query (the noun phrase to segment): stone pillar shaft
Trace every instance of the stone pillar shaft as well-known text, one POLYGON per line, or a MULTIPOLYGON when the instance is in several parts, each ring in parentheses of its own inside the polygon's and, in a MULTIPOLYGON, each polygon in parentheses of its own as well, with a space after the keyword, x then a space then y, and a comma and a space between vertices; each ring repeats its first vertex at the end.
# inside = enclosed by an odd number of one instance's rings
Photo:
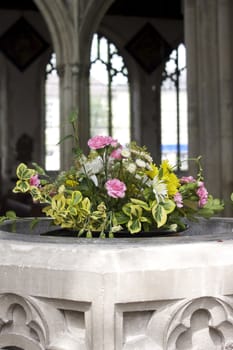
POLYGON ((188 107, 189 129, 189 153, 191 157, 195 156, 202 155, 206 181, 209 191, 214 195, 224 199, 229 202, 230 194, 233 190, 232 181, 233 166, 232 153, 233 108, 232 101, 233 86, 231 30, 232 28, 230 18, 232 11, 232 2, 229 0, 187 0, 184 2, 185 8, 185 39, 187 51, 188 85, 188 107))
MULTIPOLYGON (((222 180, 223 184, 222 189, 222 194, 225 199, 229 198, 229 194, 233 191, 233 159, 232 155, 233 147, 233 138, 232 134, 233 128, 233 102, 232 98, 233 88, 233 76, 232 61, 233 57, 232 50, 232 35, 231 37, 232 29, 231 17, 232 11, 232 0, 218 0, 218 17, 219 29, 218 33, 219 51, 219 86, 220 108, 221 123, 220 124, 221 152, 221 158, 222 180)), ((230 204, 226 209, 227 216, 232 214, 232 207, 230 204)))

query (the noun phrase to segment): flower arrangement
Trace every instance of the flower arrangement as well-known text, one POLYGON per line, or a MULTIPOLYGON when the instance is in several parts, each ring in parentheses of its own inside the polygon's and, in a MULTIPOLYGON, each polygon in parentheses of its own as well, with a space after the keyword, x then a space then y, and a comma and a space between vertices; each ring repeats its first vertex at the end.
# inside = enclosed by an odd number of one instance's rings
POLYGON ((90 152, 86 157, 77 146, 73 166, 67 171, 62 171, 53 182, 41 167, 36 164, 31 168, 21 162, 16 171, 18 180, 12 192, 30 193, 34 201, 44 204, 42 211, 49 217, 53 219, 55 225, 77 231, 77 235, 85 235, 92 238, 93 232, 98 232, 100 237, 112 237, 124 229, 134 234, 144 231, 158 230, 175 232, 185 229, 185 220, 197 220, 199 216, 208 218, 223 209, 223 203, 218 199, 214 199, 208 192, 205 186, 199 156, 196 160, 198 167, 197 177, 189 176, 178 178, 173 168, 166 159, 159 166, 154 163, 152 158, 145 146, 141 147, 134 142, 126 146, 121 145, 118 141, 110 136, 94 136, 88 142, 90 152))

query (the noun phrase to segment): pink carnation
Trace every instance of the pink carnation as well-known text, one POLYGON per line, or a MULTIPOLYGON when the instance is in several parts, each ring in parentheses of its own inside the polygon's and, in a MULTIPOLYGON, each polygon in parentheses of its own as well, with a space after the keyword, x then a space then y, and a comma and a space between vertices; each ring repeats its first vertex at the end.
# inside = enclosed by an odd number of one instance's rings
POLYGON ((183 206, 183 199, 181 193, 177 192, 174 196, 174 200, 178 208, 182 208, 183 206))
POLYGON ((122 152, 122 147, 121 147, 114 149, 111 154, 111 156, 110 154, 111 158, 118 159, 118 160, 122 159, 121 150, 122 152))
POLYGON ((107 192, 110 197, 117 198, 122 198, 125 196, 126 186, 124 183, 117 179, 111 179, 106 182, 105 186, 107 190, 107 192))
POLYGON ((95 136, 88 140, 88 145, 91 149, 95 149, 95 150, 104 148, 105 147, 111 145, 114 147, 116 146, 117 142, 118 141, 114 139, 110 136, 95 136))
POLYGON ((194 176, 183 176, 182 178, 181 176, 180 183, 183 184, 192 183, 196 181, 193 177, 194 176))
POLYGON ((199 182, 199 186, 196 192, 199 198, 199 207, 202 207, 207 203, 208 199, 208 192, 206 188, 205 187, 203 182, 199 182))
POLYGON ((40 183, 40 180, 38 174, 34 175, 32 175, 30 179, 30 185, 32 186, 39 187, 40 183))

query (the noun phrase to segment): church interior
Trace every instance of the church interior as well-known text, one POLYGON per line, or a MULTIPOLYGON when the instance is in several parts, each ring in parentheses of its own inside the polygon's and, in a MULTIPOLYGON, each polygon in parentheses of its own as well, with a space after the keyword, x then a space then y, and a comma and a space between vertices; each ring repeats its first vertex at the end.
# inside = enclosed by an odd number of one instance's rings
POLYGON ((124 138, 124 142, 134 140, 148 148, 157 163, 169 156, 177 165, 177 172, 186 174, 195 170, 193 163, 184 160, 201 156, 205 179, 211 193, 225 201, 224 216, 232 216, 233 210, 230 195, 233 191, 233 54, 232 25, 233 4, 231 0, 147 0, 143 1, 125 0, 0 0, 0 7, 0 213, 13 208, 19 216, 40 215, 40 208, 25 196, 16 195, 12 193, 17 165, 21 162, 28 164, 35 162, 48 170, 53 175, 58 171, 69 167, 72 161, 72 144, 70 140, 58 143, 72 131, 67 117, 75 110, 77 114, 80 145, 85 150, 87 141, 93 133, 101 132, 124 138))

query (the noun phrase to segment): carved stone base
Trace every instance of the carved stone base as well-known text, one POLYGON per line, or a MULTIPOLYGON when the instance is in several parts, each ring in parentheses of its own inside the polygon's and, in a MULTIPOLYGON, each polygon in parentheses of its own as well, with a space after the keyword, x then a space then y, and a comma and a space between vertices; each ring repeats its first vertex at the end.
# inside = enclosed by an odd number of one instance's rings
POLYGON ((87 239, 44 237, 39 235, 49 224, 45 219, 34 233, 29 234, 29 221, 18 223, 17 231, 23 230, 24 234, 8 232, 11 227, 7 224, 3 226, 0 235, 0 349, 19 350, 233 350, 233 219, 212 219, 208 222, 202 222, 189 229, 186 236, 131 239, 87 239))

